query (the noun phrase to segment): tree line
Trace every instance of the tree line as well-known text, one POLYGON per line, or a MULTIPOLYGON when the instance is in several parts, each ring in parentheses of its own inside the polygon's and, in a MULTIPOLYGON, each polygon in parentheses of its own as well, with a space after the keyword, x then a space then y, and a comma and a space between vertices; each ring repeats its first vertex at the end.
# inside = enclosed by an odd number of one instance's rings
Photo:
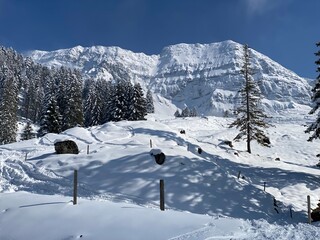
POLYGON ((110 82, 103 79, 95 80, 83 80, 79 70, 62 67, 58 68, 52 67, 51 68, 35 63, 29 58, 25 58, 20 54, 11 48, 0 47, 0 144, 4 144, 11 143, 16 141, 18 126, 17 124, 18 120, 24 119, 28 122, 22 135, 22 139, 28 139, 34 136, 31 123, 39 125, 38 136, 42 136, 48 133, 59 133, 67 129, 77 126, 91 126, 104 123, 108 121, 133 120, 144 120, 147 113, 154 112, 152 95, 149 90, 145 98, 142 88, 139 84, 133 84, 128 80, 120 79, 110 82))

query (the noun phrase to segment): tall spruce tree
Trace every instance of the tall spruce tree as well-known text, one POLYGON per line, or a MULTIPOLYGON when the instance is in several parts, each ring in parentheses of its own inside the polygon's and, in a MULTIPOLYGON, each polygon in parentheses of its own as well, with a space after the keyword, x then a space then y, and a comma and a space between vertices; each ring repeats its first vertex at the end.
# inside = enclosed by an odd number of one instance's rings
POLYGON ((85 126, 91 126, 98 125, 102 124, 106 122, 107 101, 109 93, 109 82, 108 82, 103 79, 99 79, 97 80, 91 80, 89 85, 87 82, 87 87, 88 89, 86 95, 85 104, 85 108, 84 112, 85 116, 85 126))
POLYGON ((53 94, 51 97, 50 95, 46 101, 47 102, 46 107, 41 119, 40 123, 40 127, 38 133, 39 136, 41 137, 48 133, 60 133, 62 128, 61 127, 61 121, 62 119, 56 99, 56 98, 53 94))
POLYGON ((125 118, 127 106, 125 106, 126 100, 126 90, 125 85, 123 81, 119 81, 114 85, 114 90, 111 95, 109 99, 108 105, 109 105, 108 109, 109 113, 109 121, 118 121, 125 120, 125 118))
POLYGON ((233 140, 239 140, 242 138, 246 138, 247 142, 247 151, 251 154, 251 141, 256 139, 259 144, 266 146, 270 143, 268 139, 263 130, 271 125, 265 121, 267 117, 263 112, 261 106, 261 93, 259 87, 253 79, 253 71, 251 67, 251 63, 250 50, 248 45, 243 45, 243 65, 241 70, 244 80, 244 84, 240 91, 240 95, 241 101, 239 106, 236 111, 237 118, 234 122, 229 125, 230 128, 233 127, 239 128, 240 132, 233 140))
POLYGON ((62 131, 76 126, 83 126, 84 122, 83 112, 82 99, 83 85, 80 73, 76 70, 67 69, 64 75, 65 81, 60 83, 60 85, 64 85, 65 92, 64 99, 64 106, 59 106, 59 108, 63 108, 63 113, 61 110, 62 118, 62 131))
POLYGON ((103 91, 101 91, 101 99, 103 103, 102 114, 101 124, 108 122, 111 118, 111 107, 110 103, 114 100, 112 100, 114 96, 113 93, 114 91, 115 93, 115 85, 110 81, 103 81, 105 82, 103 91))
POLYGON ((10 69, 4 62, 0 70, 0 144, 4 144, 11 143, 16 141, 17 127, 17 122, 18 100, 18 91, 17 80, 14 74, 14 71, 10 69))
POLYGON ((100 109, 98 103, 96 90, 96 86, 94 81, 92 80, 90 85, 87 86, 87 90, 86 95, 84 106, 84 116, 85 120, 84 123, 86 127, 97 125, 100 123, 100 109))
POLYGON ((190 110, 187 106, 182 110, 181 117, 189 117, 190 115, 190 110))
POLYGON ((155 109, 154 111, 154 106, 152 94, 150 90, 148 90, 146 96, 146 100, 147 106, 146 104, 147 112, 148 113, 154 113, 155 109))
POLYGON ((58 90, 57 83, 55 78, 48 78, 48 81, 46 82, 45 91, 45 99, 42 111, 42 115, 40 119, 40 127, 38 131, 38 135, 41 137, 48 133, 60 133, 62 128, 62 123, 61 125, 62 117, 59 108, 57 98, 57 92, 58 90))
POLYGON ((23 130, 22 134, 21 135, 21 140, 28 140, 36 137, 36 135, 32 127, 30 122, 28 121, 26 125, 23 130))
POLYGON ((132 121, 132 120, 136 120, 137 116, 136 112, 137 112, 136 106, 136 102, 137 100, 135 91, 134 87, 130 81, 125 81, 127 82, 123 83, 125 88, 126 93, 124 105, 125 105, 124 110, 124 119, 132 121))
MULTIPOLYGON (((315 62, 315 63, 317 67, 316 72, 318 72, 319 74, 315 82, 315 86, 312 89, 312 101, 313 105, 311 111, 310 110, 309 114, 314 114, 319 108, 320 104, 320 50, 318 50, 315 54, 318 58, 315 62)), ((308 141, 312 141, 314 139, 320 138, 320 112, 318 112, 318 115, 315 121, 309 126, 305 132, 308 133, 313 132, 313 134, 309 137, 308 141)), ((318 47, 320 47, 320 42, 316 43, 317 48, 318 47)))
POLYGON ((133 119, 134 120, 146 120, 145 117, 147 114, 147 103, 145 98, 143 92, 141 85, 138 83, 137 82, 134 86, 134 99, 135 99, 133 104, 134 104, 135 113, 133 119))

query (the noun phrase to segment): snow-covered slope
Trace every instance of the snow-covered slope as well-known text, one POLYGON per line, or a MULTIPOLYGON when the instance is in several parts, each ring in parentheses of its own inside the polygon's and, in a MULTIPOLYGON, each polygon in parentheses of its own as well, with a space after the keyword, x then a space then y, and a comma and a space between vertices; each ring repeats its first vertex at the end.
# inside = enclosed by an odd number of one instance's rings
MULTIPOLYGON (((36 61, 45 65, 74 67, 80 69, 87 77, 111 79, 128 79, 134 82, 140 82, 142 86, 172 101, 177 107, 182 108, 186 105, 190 107, 196 107, 199 113, 214 115, 221 115, 227 110, 232 113, 237 97, 237 93, 243 81, 240 72, 242 64, 242 45, 231 40, 222 42, 209 44, 179 44, 165 47, 160 54, 151 56, 141 53, 136 53, 116 47, 104 47, 100 46, 88 47, 77 47, 49 52, 41 51, 32 51, 26 54, 36 61)), ((294 108, 298 104, 308 105, 310 101, 310 85, 307 81, 259 52, 252 50, 252 61, 255 72, 254 77, 260 83, 260 87, 263 94, 265 107, 273 113, 286 109, 294 108)))
POLYGON ((24 239, 28 240, 53 239, 141 239, 271 239, 315 239, 320 237, 319 224, 306 225, 306 196, 311 195, 311 207, 315 209, 320 193, 320 189, 317 183, 320 171, 315 165, 319 161, 316 157, 319 142, 308 142, 301 122, 277 123, 275 127, 268 130, 272 144, 270 148, 260 147, 254 141, 252 146, 253 154, 245 153, 245 142, 234 143, 233 149, 223 144, 223 140, 230 139, 236 135, 236 130, 225 127, 230 123, 231 119, 221 117, 173 119, 150 115, 147 121, 136 121, 110 122, 103 125, 86 128, 75 127, 60 134, 48 134, 41 138, 0 146, 0 239, 24 239), (79 155, 55 155, 53 143, 60 139, 73 139, 81 149, 79 155), (80 205, 72 206, 73 169, 78 169, 80 205), (165 181, 165 198, 166 212, 159 211, 159 179, 165 181), (149 152, 159 149, 167 156, 163 165, 157 165, 149 152), (179 133, 182 128, 187 134, 179 133), (291 208, 293 218, 289 217, 291 208), (197 152, 200 147, 203 153, 197 152), (278 157, 281 161, 274 161, 278 157))

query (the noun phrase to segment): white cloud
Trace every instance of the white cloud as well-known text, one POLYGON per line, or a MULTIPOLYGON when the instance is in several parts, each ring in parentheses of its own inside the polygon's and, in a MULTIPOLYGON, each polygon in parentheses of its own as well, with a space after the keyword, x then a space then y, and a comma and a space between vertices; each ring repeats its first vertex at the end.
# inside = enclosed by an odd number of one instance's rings
POLYGON ((252 15, 258 14, 262 14, 269 11, 274 9, 280 6, 282 1, 276 0, 245 0, 245 2, 247 9, 248 13, 252 15))

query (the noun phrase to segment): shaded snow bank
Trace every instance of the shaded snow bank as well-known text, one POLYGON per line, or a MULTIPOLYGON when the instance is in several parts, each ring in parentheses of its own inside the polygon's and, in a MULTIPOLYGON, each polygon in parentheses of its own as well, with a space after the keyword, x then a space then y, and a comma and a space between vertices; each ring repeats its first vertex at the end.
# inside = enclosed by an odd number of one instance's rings
POLYGON ((133 240, 163 240, 167 239, 174 240, 239 239, 254 240, 262 239, 277 240, 303 240, 318 239, 320 235, 319 227, 302 223, 285 225, 271 224, 263 220, 250 221, 241 219, 225 218, 214 218, 209 216, 173 211, 167 211, 163 212, 157 209, 142 207, 126 203, 115 203, 108 201, 91 201, 80 199, 79 205, 72 205, 69 198, 58 196, 37 195, 24 192, 1 194, 0 231, 0 240, 44 240, 70 240, 74 239, 103 240, 107 239, 118 240, 128 239, 133 240))

